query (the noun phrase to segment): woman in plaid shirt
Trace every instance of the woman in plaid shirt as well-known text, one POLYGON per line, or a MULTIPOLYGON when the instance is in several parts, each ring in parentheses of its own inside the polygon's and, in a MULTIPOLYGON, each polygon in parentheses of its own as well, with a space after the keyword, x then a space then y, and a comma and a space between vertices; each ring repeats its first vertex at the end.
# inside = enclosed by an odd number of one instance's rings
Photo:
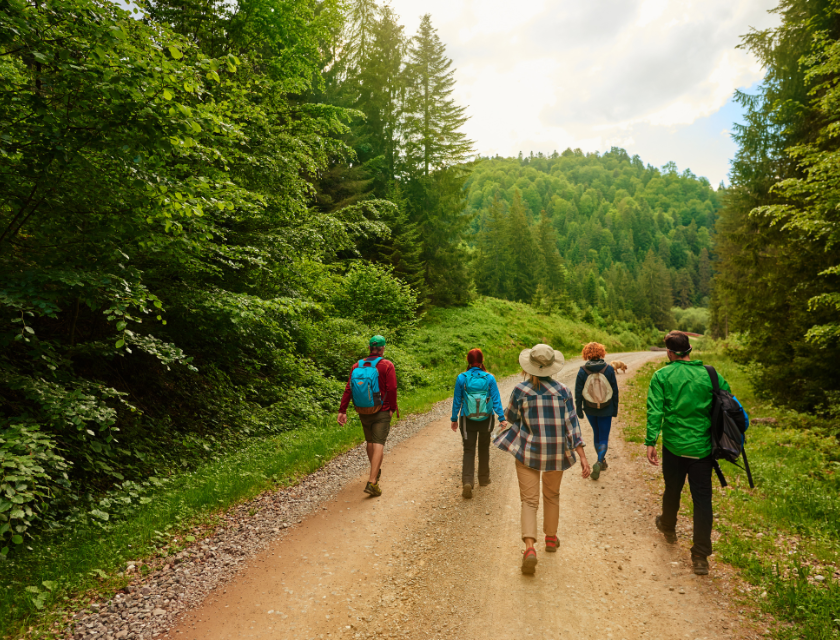
POLYGON ((505 415, 508 426, 493 439, 497 447, 512 454, 516 459, 516 470, 520 487, 522 539, 526 546, 522 563, 522 573, 533 574, 537 563, 537 555, 534 547, 537 537, 537 517, 541 478, 544 507, 545 551, 554 553, 560 545, 556 535, 559 521, 559 489, 563 472, 576 464, 575 452, 580 457, 583 479, 590 474, 572 395, 567 387, 550 377, 562 369, 565 361, 562 353, 543 343, 521 352, 519 361, 527 378, 512 391, 505 415))

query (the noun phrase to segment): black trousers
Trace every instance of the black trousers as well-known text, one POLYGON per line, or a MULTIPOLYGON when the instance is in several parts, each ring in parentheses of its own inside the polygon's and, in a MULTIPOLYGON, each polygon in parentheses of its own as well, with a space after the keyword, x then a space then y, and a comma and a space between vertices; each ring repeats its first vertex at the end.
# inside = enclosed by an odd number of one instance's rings
POLYGON ((478 449, 478 479, 480 484, 487 484, 490 480, 489 457, 489 450, 491 438, 490 419, 482 421, 467 421, 466 438, 462 439, 463 445, 462 482, 475 485, 475 467, 476 449, 478 449))
POLYGON ((713 520, 712 497, 712 482, 713 460, 711 456, 700 459, 696 459, 677 456, 663 446, 662 468, 665 485, 662 504, 662 516, 661 523, 664 528, 670 531, 675 529, 680 503, 681 493, 687 477, 694 506, 692 553, 706 557, 712 554, 711 536, 713 520))

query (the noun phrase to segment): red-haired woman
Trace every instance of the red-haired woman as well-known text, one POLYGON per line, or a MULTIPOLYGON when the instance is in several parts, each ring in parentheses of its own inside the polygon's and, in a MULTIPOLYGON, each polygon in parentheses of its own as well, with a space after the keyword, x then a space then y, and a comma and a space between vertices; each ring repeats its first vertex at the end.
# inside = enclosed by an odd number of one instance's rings
POLYGON ((606 457, 612 418, 617 416, 619 400, 619 393, 615 373, 612 367, 605 362, 606 351, 604 345, 591 341, 583 347, 582 356, 586 362, 579 370, 576 381, 575 400, 578 416, 581 420, 585 414, 593 430, 595 446, 598 458, 591 470, 591 478, 596 481, 599 477, 600 472, 608 468, 606 457))
POLYGON ((480 486, 485 486, 490 483, 489 455, 489 447, 496 415, 503 427, 507 426, 497 384, 493 375, 485 370, 482 350, 476 348, 469 351, 467 355, 468 366, 466 371, 458 375, 454 392, 451 419, 451 427, 453 431, 460 430, 463 443, 462 492, 463 498, 471 498, 475 480, 475 465, 476 447, 478 451, 478 478, 480 486))

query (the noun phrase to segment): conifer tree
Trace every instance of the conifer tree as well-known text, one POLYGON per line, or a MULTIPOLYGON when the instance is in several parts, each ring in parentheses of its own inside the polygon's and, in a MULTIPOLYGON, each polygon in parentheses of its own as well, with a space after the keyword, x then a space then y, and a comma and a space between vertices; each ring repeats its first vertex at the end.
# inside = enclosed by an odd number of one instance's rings
POLYGON ((425 301, 425 266, 422 259, 422 244, 420 240, 420 233, 416 224, 411 222, 407 210, 407 202, 398 183, 393 183, 387 195, 387 199, 395 205, 383 220, 391 230, 391 236, 389 240, 382 243, 379 247, 383 259, 393 266, 395 275, 413 287, 418 294, 418 299, 422 306, 425 301))
POLYGON ((451 96, 455 83, 451 60, 445 56, 445 47, 431 23, 431 16, 427 14, 422 17, 418 32, 412 39, 408 51, 407 73, 408 84, 406 97, 404 131, 406 163, 408 172, 428 176, 431 171, 463 161, 469 156, 472 150, 472 143, 460 129, 467 119, 464 107, 457 105, 451 96))
POLYGON ((511 256, 511 281, 510 291, 513 299, 519 301, 531 301, 535 291, 541 269, 538 259, 539 255, 526 214, 520 191, 516 189, 510 211, 509 219, 508 250, 511 256))

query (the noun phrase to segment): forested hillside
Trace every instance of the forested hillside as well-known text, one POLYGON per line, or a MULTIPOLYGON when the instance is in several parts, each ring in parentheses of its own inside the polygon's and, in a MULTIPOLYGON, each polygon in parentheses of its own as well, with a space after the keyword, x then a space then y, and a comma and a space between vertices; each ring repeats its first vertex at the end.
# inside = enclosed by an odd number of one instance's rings
POLYGON ((840 377, 835 368, 840 359, 840 132, 840 39, 839 3, 835 0, 782 0, 777 10, 782 20, 779 28, 748 34, 743 43, 765 66, 766 76, 755 96, 739 92, 736 96, 745 109, 745 122, 735 130, 739 149, 732 164, 731 183, 717 228, 717 267, 712 308, 716 336, 736 335, 743 361, 752 362, 763 393, 787 405, 840 418, 840 377))
MULTIPOLYGON (((712 231, 721 202, 707 180, 693 175, 688 169, 679 174, 672 162, 661 171, 616 148, 603 155, 568 149, 561 154, 513 159, 482 159, 467 180, 468 211, 475 216, 472 241, 477 249, 473 272, 479 291, 487 295, 537 303, 547 309, 574 309, 600 325, 622 323, 639 327, 652 323, 663 330, 677 325, 670 309, 707 306, 711 288, 712 231)), ((703 332, 703 327, 685 326, 686 330, 703 332)))

